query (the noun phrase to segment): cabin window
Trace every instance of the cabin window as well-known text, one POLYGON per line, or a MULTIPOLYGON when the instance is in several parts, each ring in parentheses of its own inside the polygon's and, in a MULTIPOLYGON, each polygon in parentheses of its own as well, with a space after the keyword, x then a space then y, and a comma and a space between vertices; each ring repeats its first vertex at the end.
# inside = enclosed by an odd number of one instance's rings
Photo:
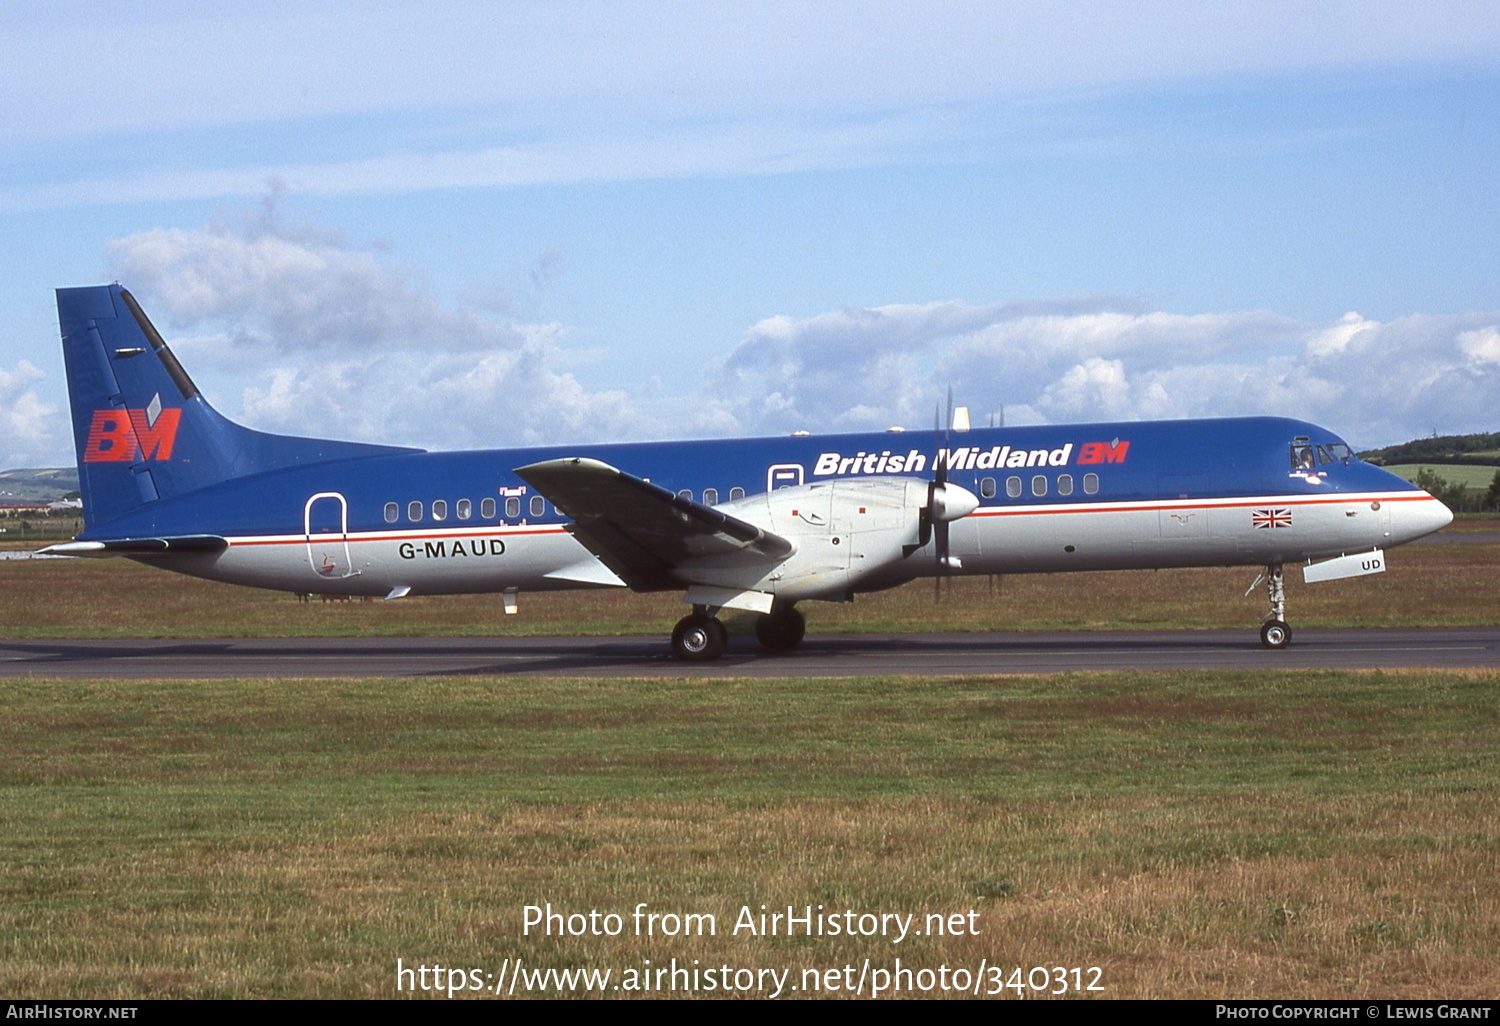
POLYGON ((472 516, 472 502, 466 498, 458 500, 455 507, 456 515, 460 520, 469 520, 472 516))
POLYGON ((1085 473, 1083 480, 1083 487, 1086 494, 1093 495, 1098 493, 1099 489, 1099 478, 1097 474, 1093 473, 1085 473))
POLYGON ((1043 475, 1037 475, 1032 478, 1031 484, 1031 488, 1033 496, 1041 497, 1046 495, 1048 490, 1048 483, 1047 478, 1043 475))
POLYGON ((1057 483, 1057 491, 1060 496, 1069 496, 1073 494, 1074 486, 1073 477, 1069 474, 1063 474, 1059 476, 1057 483))
POLYGON ((505 505, 505 517, 513 519, 520 517, 520 498, 513 496, 506 498, 505 505))
POLYGON ((481 516, 486 519, 493 519, 496 514, 496 499, 487 497, 482 500, 481 505, 481 516))
POLYGON ((742 499, 746 494, 744 488, 737 486, 731 488, 729 495, 731 501, 742 499))
POLYGON ((388 523, 395 523, 399 518, 399 504, 395 502, 387 502, 384 508, 384 520, 388 523))
POLYGON ((1019 498, 1022 494, 1022 482, 1019 476, 1009 476, 1006 481, 1006 493, 1009 498, 1019 498))
POLYGON ((543 497, 539 495, 533 495, 530 501, 530 516, 535 517, 542 517, 545 513, 545 501, 543 497))
POLYGON ((703 492, 702 501, 704 505, 711 506, 718 504, 718 494, 717 489, 711 488, 706 488, 703 492))
POLYGON ((693 493, 691 489, 682 489, 677 494, 679 498, 689 501, 692 501, 693 497, 693 493))
POLYGON ((434 500, 431 508, 433 521, 441 521, 447 518, 447 502, 444 500, 434 500))
POLYGON ((423 505, 421 501, 413 501, 408 504, 407 511, 408 521, 417 522, 422 520, 423 512, 423 505))
POLYGON ((984 498, 993 498, 996 493, 996 482, 994 478, 990 477, 984 477, 981 481, 981 496, 984 498))

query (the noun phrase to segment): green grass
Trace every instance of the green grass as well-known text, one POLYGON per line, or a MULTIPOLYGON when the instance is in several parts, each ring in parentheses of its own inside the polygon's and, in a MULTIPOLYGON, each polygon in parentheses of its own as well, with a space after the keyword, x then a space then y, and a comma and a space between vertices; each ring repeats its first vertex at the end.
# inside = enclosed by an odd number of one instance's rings
POLYGON ((1460 484, 1469 489, 1483 492, 1489 488, 1497 473, 1497 468, 1492 466, 1478 466, 1455 464, 1440 464, 1423 463, 1394 465, 1384 468, 1410 481, 1415 481, 1419 473, 1424 470, 1429 470, 1451 484, 1460 484))
POLYGON ((11 682, 0 734, 0 989, 17 997, 394 997, 396 961, 494 970, 509 956, 537 966, 641 967, 644 958, 792 969, 876 965, 1101 965, 1108 996, 1490 997, 1500 947, 1499 676, 1492 673, 1196 673, 993 678, 727 681, 477 679, 187 682, 11 682), (740 906, 764 904, 901 912, 978 912, 979 936, 913 939, 901 947, 859 938, 747 938, 727 934, 740 906), (523 905, 628 913, 642 900, 655 910, 717 914, 719 935, 692 939, 522 937, 523 905))

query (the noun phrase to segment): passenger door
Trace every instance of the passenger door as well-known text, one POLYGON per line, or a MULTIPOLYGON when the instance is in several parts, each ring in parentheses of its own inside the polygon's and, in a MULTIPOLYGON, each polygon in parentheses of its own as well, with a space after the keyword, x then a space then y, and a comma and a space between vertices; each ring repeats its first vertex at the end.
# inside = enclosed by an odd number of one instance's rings
POLYGON ((310 566, 320 578, 339 579, 355 576, 358 572, 353 569, 347 534, 347 503, 343 495, 334 491, 314 494, 307 502, 304 509, 305 542, 310 566))

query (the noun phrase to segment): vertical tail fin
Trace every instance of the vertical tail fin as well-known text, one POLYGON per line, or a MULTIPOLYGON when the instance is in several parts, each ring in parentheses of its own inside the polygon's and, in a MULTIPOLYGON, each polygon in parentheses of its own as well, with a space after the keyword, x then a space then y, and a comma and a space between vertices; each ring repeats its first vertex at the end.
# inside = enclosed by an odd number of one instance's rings
POLYGON ((293 465, 413 451, 394 447, 273 435, 247 429, 221 416, 209 405, 129 291, 115 285, 56 290, 85 520, 88 530, 144 504, 203 488, 228 479, 293 465))

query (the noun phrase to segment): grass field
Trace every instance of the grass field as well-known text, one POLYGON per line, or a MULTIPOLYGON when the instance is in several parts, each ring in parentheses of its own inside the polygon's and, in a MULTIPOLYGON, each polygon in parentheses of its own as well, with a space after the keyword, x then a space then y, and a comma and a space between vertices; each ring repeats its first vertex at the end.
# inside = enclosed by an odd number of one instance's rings
MULTIPOLYGON (((385 602, 298 602, 292 595, 189 579, 122 560, 0 561, 0 636, 19 638, 68 637, 153 637, 573 634, 667 634, 686 609, 677 594, 636 595, 614 591, 521 594, 519 615, 505 616, 498 595, 416 598, 385 602)), ((1266 608, 1263 588, 1244 596, 1257 573, 1251 568, 1008 576, 949 580, 943 605, 936 606, 930 580, 859 598, 854 604, 805 603, 810 631, 994 630, 1254 627, 1266 608)), ((1429 624, 1487 624, 1500 622, 1500 544, 1414 545, 1390 551, 1387 574, 1305 587, 1296 568, 1287 568, 1290 622, 1295 626, 1399 626, 1429 624)), ((751 633, 749 616, 725 616, 732 632, 751 633)), ((1493 519, 1462 522, 1463 528, 1497 530, 1500 526, 1493 519)))
POLYGON ((1052 678, 729 681, 434 680, 11 683, 0 733, 0 816, 3 820, 0 989, 10 995, 89 997, 395 996, 397 962, 499 972, 509 957, 533 968, 631 969, 678 964, 800 971, 862 966, 919 968, 1099 966, 1105 997, 1493 997, 1500 952, 1500 701, 1493 673, 1078 674, 1052 678), (927 914, 976 912, 974 935, 906 939, 733 935, 740 907, 927 914), (717 915, 714 937, 523 937, 523 906, 549 903, 558 911, 630 914, 640 901, 656 912, 717 915))
MULTIPOLYGON (((177 682, 10 682, 0 734, 0 990, 14 997, 397 997, 397 963, 498 973, 520 958, 528 969, 637 971, 671 964, 785 972, 855 968, 977 971, 982 964, 1024 988, 1032 967, 1100 967, 1101 997, 1493 998, 1500 951, 1500 674, 1422 673, 1121 674, 991 678, 726 681, 487 679, 177 682), (978 933, 937 938, 761 937, 732 933, 740 908, 916 914, 974 914, 978 933), (620 937, 523 936, 523 906, 550 903, 557 911, 622 915, 620 937), (717 916, 715 936, 636 938, 629 916, 640 901, 655 912, 717 916)), ((517 618, 486 597, 329 604, 185 579, 121 561, 0 561, 0 635, 15 637, 666 632, 684 609, 675 598, 597 592, 523 596, 517 618)), ((928 582, 843 605, 808 604, 812 631, 1254 626, 1264 606, 1249 569, 1013 577, 953 582, 940 608, 928 582)), ((1383 576, 1307 587, 1289 573, 1294 626, 1496 623, 1500 545, 1470 544, 1399 548, 1383 576)))
POLYGON ((1467 488, 1483 492, 1489 488, 1497 473, 1497 467, 1476 466, 1461 464, 1399 464, 1384 468, 1410 481, 1415 481, 1421 470, 1429 470, 1447 482, 1462 485, 1467 488))

